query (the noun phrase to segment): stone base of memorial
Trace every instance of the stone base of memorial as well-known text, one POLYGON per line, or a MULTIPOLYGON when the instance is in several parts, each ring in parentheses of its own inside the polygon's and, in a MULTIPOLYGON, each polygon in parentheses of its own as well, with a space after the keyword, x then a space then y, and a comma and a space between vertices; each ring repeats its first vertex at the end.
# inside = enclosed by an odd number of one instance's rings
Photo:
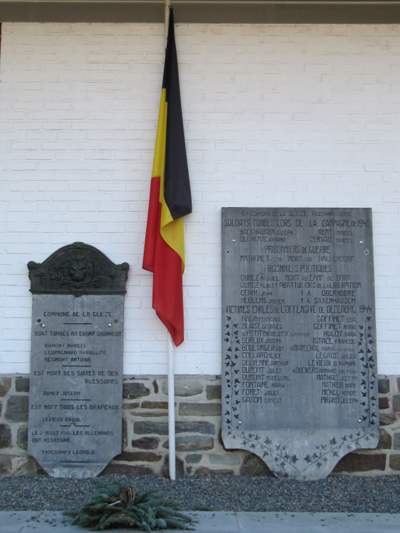
POLYGON ((262 459, 276 475, 301 479, 318 479, 326 476, 343 456, 356 449, 376 447, 379 439, 372 231, 371 211, 367 209, 287 208, 224 208, 222 215, 222 317, 223 391, 222 436, 226 449, 246 449, 262 459))
POLYGON ((31 365, 28 436, 28 451, 52 477, 92 477, 101 472, 122 449, 122 390, 124 299, 128 268, 127 264, 115 265, 97 249, 82 243, 75 243, 58 250, 41 264, 30 262, 28 266, 33 297, 32 310, 31 365))
MULTIPOLYGON (((220 437, 221 419, 221 376, 209 375, 175 375, 177 476, 224 475, 265 476, 272 474, 265 463, 256 456, 244 450, 228 450, 224 448, 220 437)), ((163 475, 168 477, 168 389, 166 376, 154 375, 125 376, 123 382, 123 416, 124 438, 123 453, 115 457, 102 473, 108 474, 145 475, 163 475)), ((344 473, 351 475, 386 476, 400 476, 400 376, 380 376, 378 378, 380 430, 380 438, 378 449, 361 449, 348 454, 336 465, 333 475, 344 473)), ((0 414, 0 475, 29 475, 41 473, 42 469, 27 453, 27 432, 29 375, 1 375, 0 380, 0 400, 2 407, 0 414)))

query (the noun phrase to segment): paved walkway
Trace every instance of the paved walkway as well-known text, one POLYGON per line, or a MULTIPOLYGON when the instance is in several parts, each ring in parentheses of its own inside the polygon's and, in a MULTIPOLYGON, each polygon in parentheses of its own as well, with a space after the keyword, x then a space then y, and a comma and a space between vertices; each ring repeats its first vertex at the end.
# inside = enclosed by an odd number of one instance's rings
MULTIPOLYGON (((195 531, 199 533, 396 533, 400 533, 400 514, 332 513, 286 513, 244 512, 199 512, 194 514, 198 521, 195 531)), ((47 533, 81 533, 85 530, 70 525, 61 512, 8 512, 2 511, 0 515, 0 533, 24 533, 28 532, 47 533)), ((113 530, 117 533, 132 532, 132 530, 119 530, 113 530)))

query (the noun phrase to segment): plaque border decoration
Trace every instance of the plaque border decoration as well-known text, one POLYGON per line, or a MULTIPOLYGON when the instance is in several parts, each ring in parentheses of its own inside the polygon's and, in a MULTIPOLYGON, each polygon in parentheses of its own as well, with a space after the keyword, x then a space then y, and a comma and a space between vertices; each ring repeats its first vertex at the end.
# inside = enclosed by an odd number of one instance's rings
POLYGON ((237 447, 246 449, 258 456, 282 477, 295 477, 299 479, 308 479, 307 471, 311 469, 322 470, 329 465, 329 456, 333 457, 336 463, 345 455, 359 448, 377 446, 376 432, 378 427, 377 406, 377 378, 374 359, 371 347, 375 342, 372 336, 370 323, 371 317, 367 316, 365 325, 359 325, 359 357, 362 366, 360 408, 362 422, 368 421, 370 425, 369 431, 361 430, 345 431, 341 434, 321 439, 306 453, 301 456, 295 453, 291 453, 284 441, 280 442, 270 435, 257 432, 242 431, 239 412, 240 398, 240 381, 238 364, 239 360, 240 344, 238 326, 230 315, 225 315, 226 325, 223 333, 225 370, 224 379, 226 390, 223 397, 225 406, 230 405, 230 410, 225 408, 223 414, 223 435, 235 442, 237 447))
POLYGON ((127 294, 125 285, 128 277, 129 264, 125 262, 118 265, 113 263, 108 257, 95 247, 82 242, 75 242, 58 249, 43 262, 39 264, 31 260, 28 264, 29 276, 31 283, 30 293, 35 294, 68 294, 79 296, 84 294, 93 295, 127 294))

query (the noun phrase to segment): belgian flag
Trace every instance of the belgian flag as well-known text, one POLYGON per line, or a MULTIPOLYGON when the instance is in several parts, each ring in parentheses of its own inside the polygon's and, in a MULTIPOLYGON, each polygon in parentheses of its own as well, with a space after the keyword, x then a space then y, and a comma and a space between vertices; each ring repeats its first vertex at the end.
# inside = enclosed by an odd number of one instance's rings
POLYGON ((167 328, 176 346, 184 341, 184 320, 182 279, 185 263, 184 234, 184 222, 183 217, 192 211, 191 193, 186 153, 180 94, 177 57, 175 41, 173 13, 171 9, 170 14, 164 71, 151 182, 143 261, 143 268, 153 273, 153 299, 152 304, 158 316, 167 328))

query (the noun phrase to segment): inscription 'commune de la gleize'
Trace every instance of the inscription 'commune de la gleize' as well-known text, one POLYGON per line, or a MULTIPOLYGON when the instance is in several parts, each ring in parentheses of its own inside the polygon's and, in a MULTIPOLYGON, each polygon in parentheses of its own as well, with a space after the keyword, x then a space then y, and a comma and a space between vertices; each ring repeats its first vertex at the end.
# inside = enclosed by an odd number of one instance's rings
POLYGON ((96 249, 81 243, 76 243, 59 250, 42 264, 30 263, 29 267, 33 293, 31 375, 29 419, 29 451, 50 475, 58 477, 89 477, 98 474, 121 449, 122 359, 123 352, 124 286, 127 275, 128 265, 115 265, 96 249))

